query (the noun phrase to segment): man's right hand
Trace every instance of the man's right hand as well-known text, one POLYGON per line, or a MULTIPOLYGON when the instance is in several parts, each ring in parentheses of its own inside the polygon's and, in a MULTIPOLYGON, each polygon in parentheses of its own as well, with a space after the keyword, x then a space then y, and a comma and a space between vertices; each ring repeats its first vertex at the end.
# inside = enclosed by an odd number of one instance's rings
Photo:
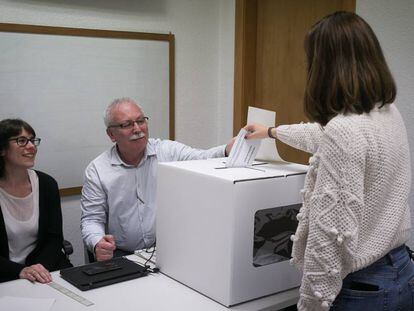
POLYGON ((111 235, 104 235, 102 239, 98 241, 98 242, 95 246, 95 256, 97 261, 101 261, 110 259, 113 257, 113 253, 116 248, 114 237, 111 235))

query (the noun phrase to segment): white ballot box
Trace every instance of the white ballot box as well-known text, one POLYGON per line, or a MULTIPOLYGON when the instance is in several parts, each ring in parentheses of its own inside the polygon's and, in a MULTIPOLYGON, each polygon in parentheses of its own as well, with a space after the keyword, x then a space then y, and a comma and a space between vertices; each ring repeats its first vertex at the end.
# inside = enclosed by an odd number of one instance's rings
POLYGON ((292 244, 290 236, 295 233, 297 225, 296 215, 302 203, 300 191, 303 187, 307 166, 289 163, 256 165, 250 168, 224 168, 224 159, 203 160, 162 163, 158 167, 157 206, 156 233, 157 239, 157 265, 163 273, 224 305, 229 306, 292 288, 300 285, 301 275, 296 268, 289 264, 292 244))

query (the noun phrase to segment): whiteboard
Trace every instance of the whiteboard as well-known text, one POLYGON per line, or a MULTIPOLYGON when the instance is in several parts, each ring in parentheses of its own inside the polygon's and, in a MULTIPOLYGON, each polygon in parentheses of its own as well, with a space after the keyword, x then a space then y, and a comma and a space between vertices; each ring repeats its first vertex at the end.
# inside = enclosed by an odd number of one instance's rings
POLYGON ((170 41, 63 35, 45 34, 7 32, 0 32, 0 118, 21 118, 31 124, 42 141, 39 147, 35 168, 51 175, 57 180, 60 188, 69 188, 82 186, 84 169, 93 159, 113 145, 106 134, 103 119, 103 111, 114 98, 129 97, 135 100, 142 106, 146 116, 150 117, 149 128, 151 137, 167 138, 174 137, 170 130, 171 121, 170 82, 170 41))

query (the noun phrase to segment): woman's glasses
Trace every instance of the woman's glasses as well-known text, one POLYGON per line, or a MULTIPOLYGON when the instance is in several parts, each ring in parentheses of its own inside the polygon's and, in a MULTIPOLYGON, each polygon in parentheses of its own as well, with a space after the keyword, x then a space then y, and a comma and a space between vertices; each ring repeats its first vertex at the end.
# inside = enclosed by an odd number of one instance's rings
POLYGON ((9 139, 9 141, 16 141, 17 145, 23 147, 27 145, 29 141, 35 146, 39 146, 41 139, 39 138, 28 138, 24 136, 20 136, 20 137, 9 139))

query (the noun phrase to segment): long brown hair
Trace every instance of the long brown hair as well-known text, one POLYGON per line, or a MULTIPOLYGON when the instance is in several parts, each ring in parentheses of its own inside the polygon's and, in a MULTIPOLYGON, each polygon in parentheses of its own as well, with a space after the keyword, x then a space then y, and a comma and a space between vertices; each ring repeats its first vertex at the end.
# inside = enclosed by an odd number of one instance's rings
POLYGON ((393 78, 385 60, 381 47, 376 36, 370 26, 360 17, 354 13, 348 12, 337 12, 323 18, 312 27, 305 38, 305 49, 307 60, 307 70, 308 74, 304 100, 305 113, 311 121, 315 121, 323 125, 327 124, 331 118, 341 113, 355 113, 360 114, 371 111, 377 103, 381 103, 381 107, 394 101, 396 94, 396 87, 393 78))

